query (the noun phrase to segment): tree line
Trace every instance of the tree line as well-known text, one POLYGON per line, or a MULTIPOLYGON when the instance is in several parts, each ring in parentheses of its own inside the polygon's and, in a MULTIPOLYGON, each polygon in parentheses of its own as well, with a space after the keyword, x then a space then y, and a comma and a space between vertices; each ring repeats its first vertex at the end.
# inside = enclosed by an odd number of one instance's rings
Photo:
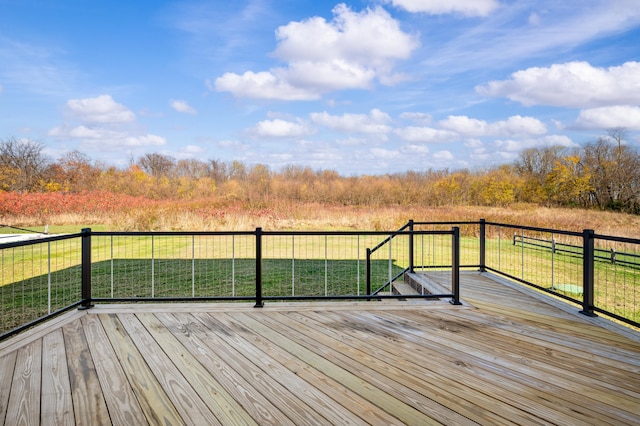
POLYGON ((626 129, 612 129, 605 135, 576 149, 558 146, 527 149, 512 163, 481 170, 429 170, 380 175, 343 176, 332 170, 314 170, 305 166, 289 165, 275 172, 263 164, 247 165, 239 161, 226 162, 218 160, 177 159, 158 153, 147 153, 120 168, 94 162, 86 155, 78 151, 72 151, 53 161, 43 154, 44 146, 37 141, 8 138, 0 140, 0 191, 25 193, 40 192, 82 192, 99 190, 157 199, 194 199, 237 200, 258 207, 281 201, 361 206, 404 205, 465 205, 506 206, 516 203, 532 203, 548 206, 570 206, 636 213, 640 213, 640 153, 626 142, 626 129))

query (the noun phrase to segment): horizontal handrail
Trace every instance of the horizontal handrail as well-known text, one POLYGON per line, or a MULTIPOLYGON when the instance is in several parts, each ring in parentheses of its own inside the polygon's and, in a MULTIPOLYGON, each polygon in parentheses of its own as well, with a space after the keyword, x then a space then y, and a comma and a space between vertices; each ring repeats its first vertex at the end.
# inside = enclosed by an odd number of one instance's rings
POLYGON ((0 243, 0 250, 33 245, 38 244, 57 241, 66 240, 77 238, 81 236, 81 233, 76 233, 72 234, 65 234, 53 235, 45 237, 2 243, 0 243))
POLYGON ((512 224, 508 224, 492 222, 485 222, 486 225, 496 226, 504 228, 509 228, 522 230, 526 231, 541 232, 551 232, 559 235, 574 236, 580 237, 584 234, 581 232, 561 230, 549 228, 542 228, 538 227, 526 226, 512 224))

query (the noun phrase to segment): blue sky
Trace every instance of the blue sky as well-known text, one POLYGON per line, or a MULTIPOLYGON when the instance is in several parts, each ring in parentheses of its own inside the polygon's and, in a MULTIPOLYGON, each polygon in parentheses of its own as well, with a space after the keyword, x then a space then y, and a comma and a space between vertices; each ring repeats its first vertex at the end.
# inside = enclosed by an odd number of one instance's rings
POLYGON ((0 138, 24 138, 41 142, 53 159, 75 149, 106 165, 125 166, 145 153, 158 152, 178 159, 191 158, 266 164, 274 171, 288 164, 335 170, 343 175, 396 173, 409 170, 483 168, 514 161, 523 149, 554 145, 575 146, 596 140, 614 126, 628 129, 628 144, 640 147, 640 2, 636 0, 358 0, 349 2, 286 0, 172 1, 0 0, 0 138))

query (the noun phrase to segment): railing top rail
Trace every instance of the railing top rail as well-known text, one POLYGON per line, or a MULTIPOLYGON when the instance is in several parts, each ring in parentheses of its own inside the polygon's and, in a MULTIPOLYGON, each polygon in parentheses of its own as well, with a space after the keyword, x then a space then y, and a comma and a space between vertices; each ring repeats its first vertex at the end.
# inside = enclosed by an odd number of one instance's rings
MULTIPOLYGON (((402 235, 453 235, 453 230, 425 230, 423 231, 396 231, 390 234, 387 232, 377 233, 379 232, 368 234, 365 235, 390 235, 377 245, 374 248, 370 249, 370 254, 376 251, 397 236, 402 235)), ((359 235, 363 235, 362 233, 359 235)))
POLYGON ((425 221, 423 222, 413 221, 414 225, 478 225, 482 222, 478 221, 439 221, 429 222, 425 221))
POLYGON ((493 222, 485 222, 486 225, 505 227, 515 229, 532 231, 537 232, 548 232, 560 235, 576 236, 580 237, 583 236, 583 232, 569 231, 561 230, 546 228, 541 228, 537 227, 527 226, 508 224, 493 222))
POLYGON ((624 243, 636 244, 640 244, 640 239, 629 238, 623 237, 612 236, 597 234, 593 234, 594 239, 600 239, 604 240, 617 242, 624 243))
POLYGON ((213 236, 236 235, 255 235, 257 231, 253 230, 254 231, 91 231, 91 236, 213 236))
MULTIPOLYGON (((105 231, 95 232, 91 231, 92 236, 193 236, 214 236, 237 235, 255 235, 257 231, 149 231, 127 232, 111 232, 105 231)), ((412 233, 411 231, 333 231, 269 231, 261 230, 263 236, 275 235, 294 236, 302 235, 313 236, 339 236, 372 235, 392 236, 403 235, 408 235, 412 233)), ((426 234, 451 234, 452 230, 426 230, 422 231, 414 231, 413 235, 426 234)))
POLYGON ((0 249, 7 249, 16 247, 33 245, 62 240, 77 238, 83 235, 80 233, 76 233, 74 234, 63 234, 50 236, 41 238, 37 238, 19 241, 10 242, 6 243, 0 243, 0 249))

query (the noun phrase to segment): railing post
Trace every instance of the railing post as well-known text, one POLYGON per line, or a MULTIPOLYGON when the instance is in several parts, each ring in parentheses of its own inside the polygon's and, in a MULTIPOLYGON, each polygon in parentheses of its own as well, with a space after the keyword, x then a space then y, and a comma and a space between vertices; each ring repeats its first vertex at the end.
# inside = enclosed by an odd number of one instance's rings
POLYGON ((480 238, 479 245, 480 252, 479 255, 479 272, 486 272, 486 219, 480 219, 479 240, 480 238))
POLYGON ((460 231, 459 227, 452 227, 453 234, 452 237, 452 287, 453 297, 450 302, 451 304, 456 305, 460 305, 460 270, 459 272, 460 264, 460 231))
POLYGON ((255 232, 256 238, 256 296, 256 303, 254 307, 263 307, 264 305, 262 298, 262 228, 258 227, 255 232))
POLYGON ((91 254, 91 228, 85 228, 81 230, 81 296, 82 300, 79 309, 84 310, 88 309, 94 306, 92 303, 92 298, 91 269, 92 265, 91 254))
POLYGON ((366 274, 365 278, 366 282, 366 293, 367 295, 371 295, 371 249, 367 247, 366 252, 366 274))
POLYGON ((414 272, 414 222, 412 219, 408 222, 410 234, 409 235, 409 272, 412 273, 414 272))
POLYGON ((594 230, 586 229, 583 232, 583 309, 579 312, 588 316, 597 316, 594 311, 594 230))

